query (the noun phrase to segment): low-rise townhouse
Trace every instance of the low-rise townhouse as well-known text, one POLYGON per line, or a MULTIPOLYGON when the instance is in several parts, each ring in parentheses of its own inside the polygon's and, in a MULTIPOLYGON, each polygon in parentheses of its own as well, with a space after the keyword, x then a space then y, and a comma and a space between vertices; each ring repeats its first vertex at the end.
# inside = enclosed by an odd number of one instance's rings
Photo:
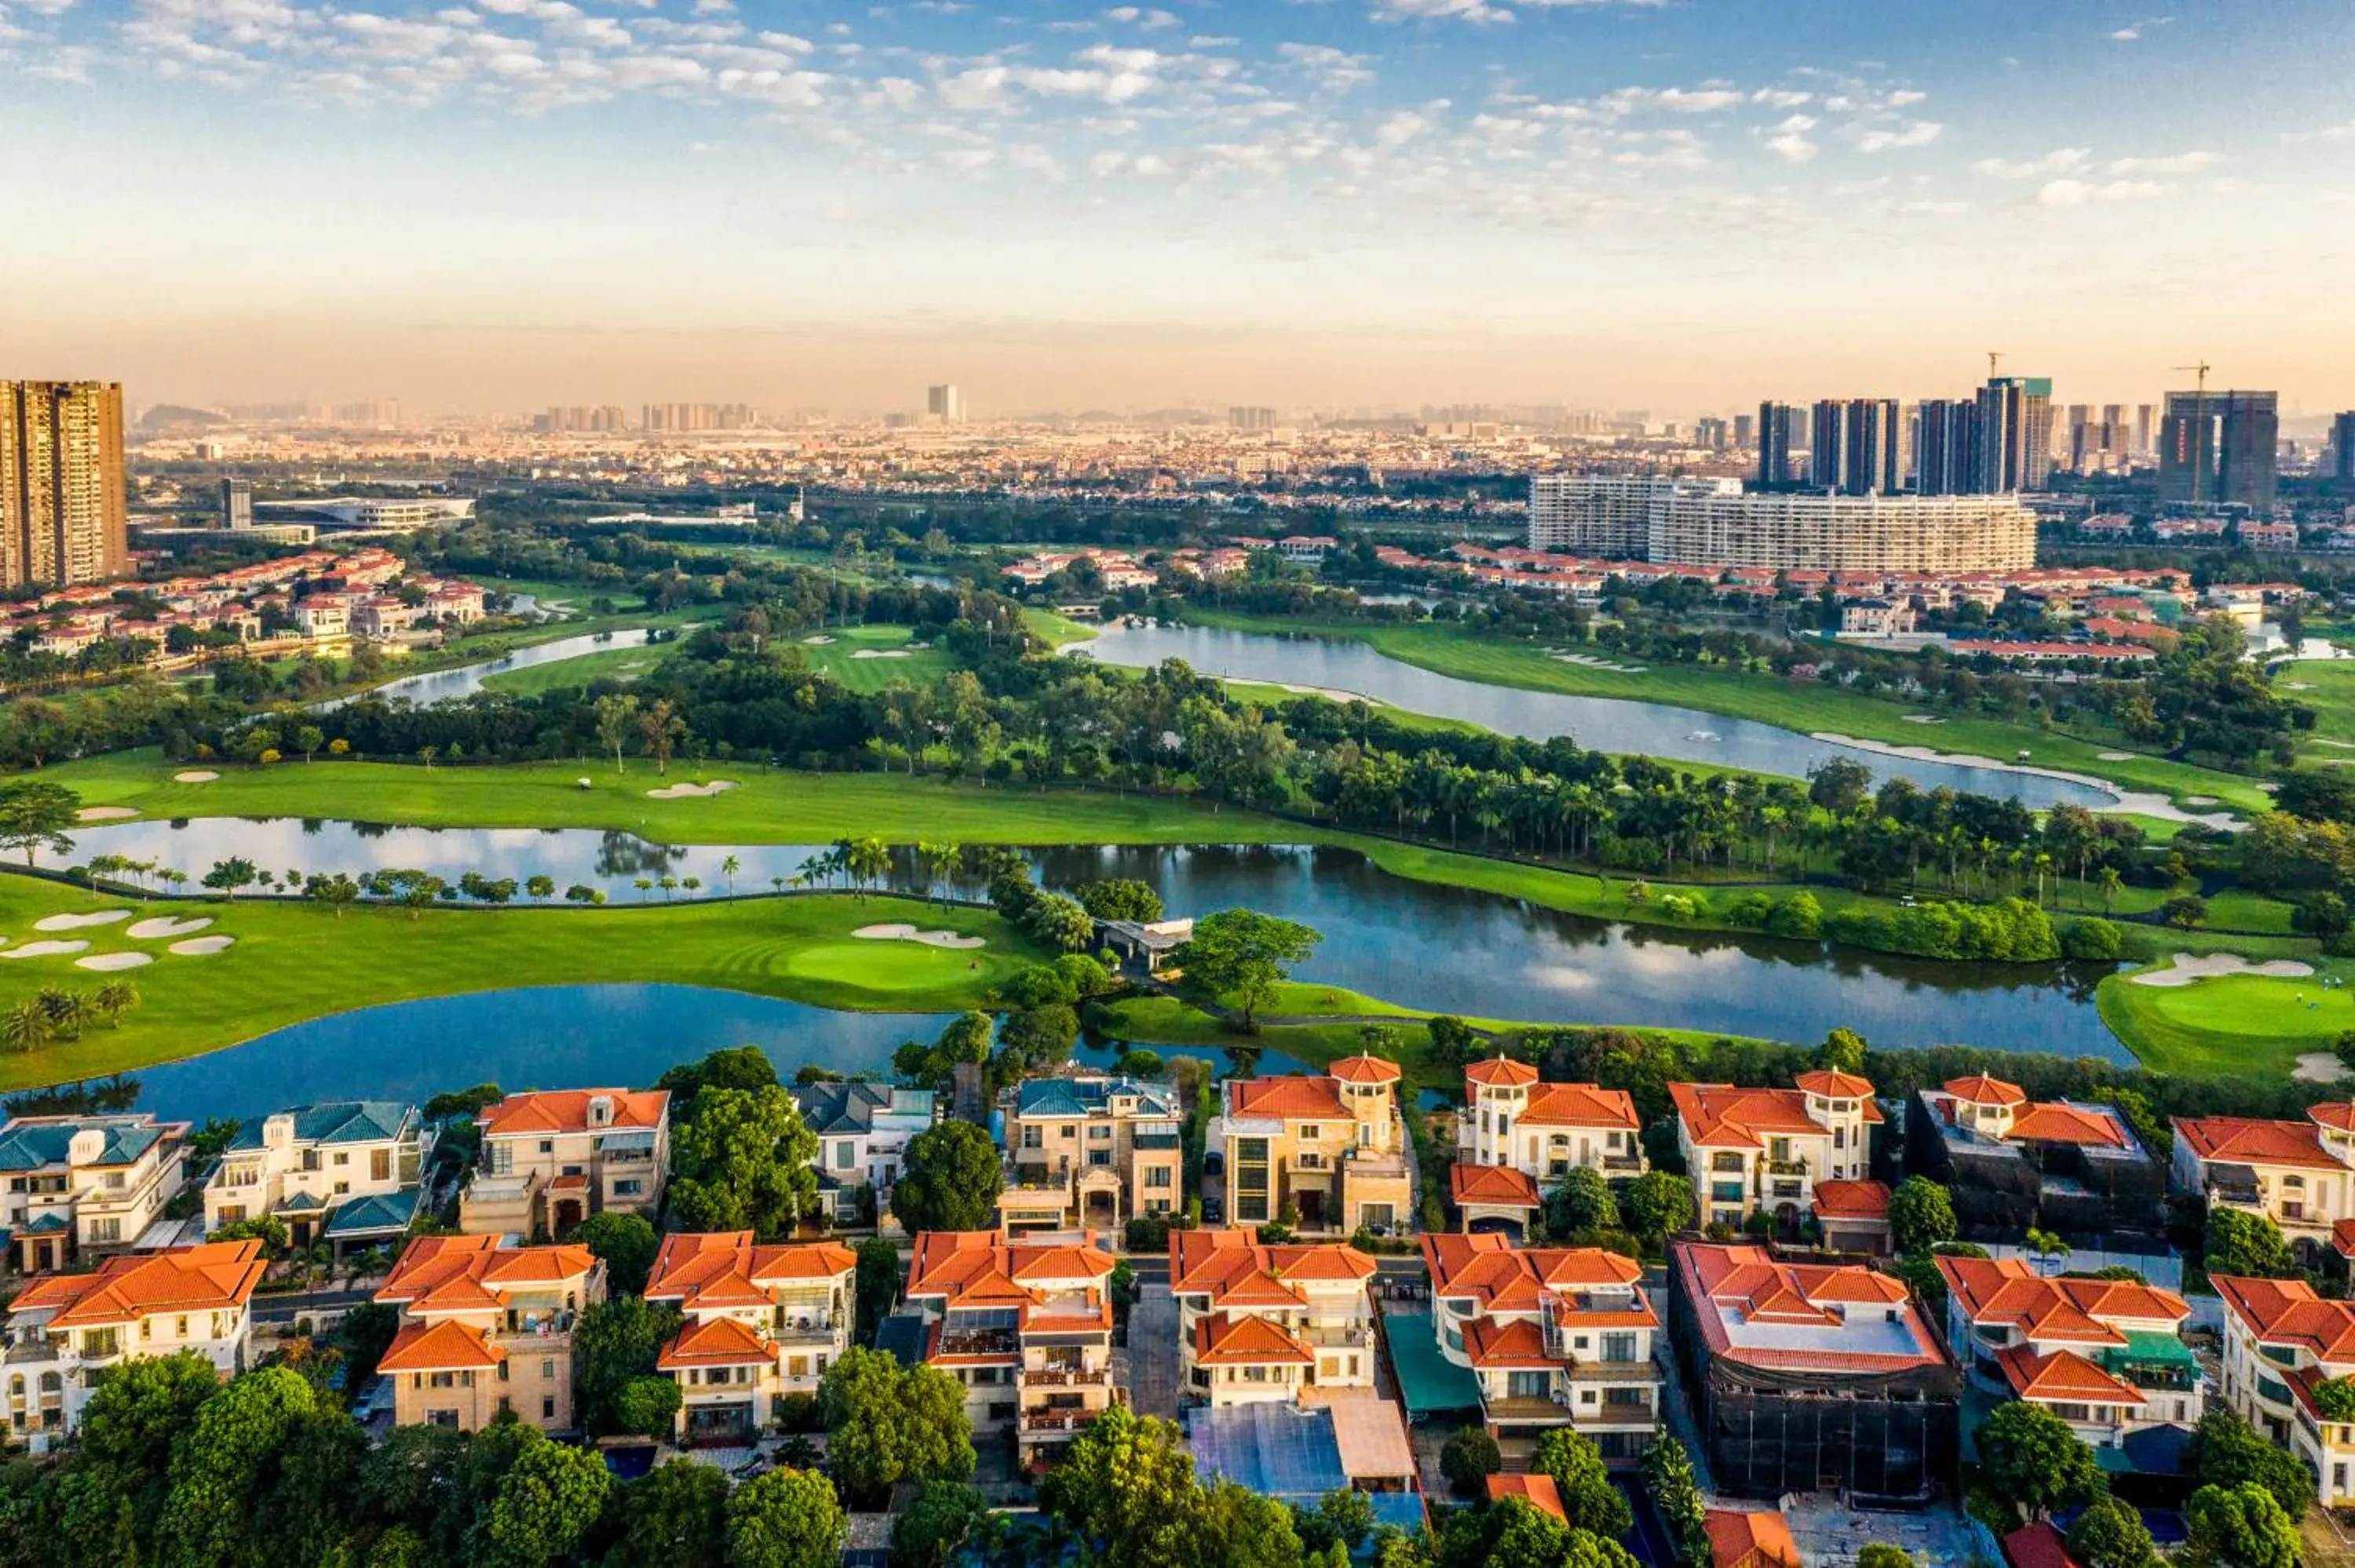
POLYGON ((668 1166, 669 1131, 667 1091, 612 1088, 529 1092, 508 1096, 481 1114, 482 1152, 474 1174, 461 1198, 460 1227, 467 1233, 562 1238, 591 1213, 613 1211, 652 1215, 658 1208, 668 1166))
POLYGON ((1952 1478, 1955 1463, 1962 1379, 1901 1282, 1863 1266, 1787 1264, 1760 1246, 1678 1242, 1670 1248, 1671 1340, 1719 1489, 1743 1498, 1835 1489, 1865 1499, 1922 1499, 1952 1478))
POLYGON ((417 1107, 394 1101, 346 1100, 288 1107, 243 1123, 203 1189, 206 1230, 268 1214, 284 1221, 292 1245, 303 1250, 325 1238, 338 1255, 351 1248, 383 1245, 403 1236, 419 1206, 419 1174, 431 1142, 417 1107))
POLYGON ((1542 1203, 1543 1190, 1575 1168, 1594 1169, 1614 1179, 1639 1175, 1645 1169, 1639 1122, 1631 1097, 1624 1091, 1575 1083, 1540 1083, 1535 1067, 1500 1055, 1466 1067, 1465 1102, 1457 1118, 1455 1163, 1450 1173, 1451 1194, 1466 1229, 1488 1221, 1523 1227, 1542 1203))
POLYGON ((935 1125, 939 1113, 938 1097, 932 1090, 860 1081, 842 1081, 794 1086, 792 1091, 805 1125, 820 1141, 815 1162, 822 1200, 828 1204, 837 1225, 859 1225, 870 1201, 879 1218, 888 1212, 889 1194, 903 1164, 908 1140, 935 1125))
POLYGON ((2175 1118, 2170 1186, 2179 1193, 2272 1218, 2304 1259, 2311 1260, 2329 1245, 2335 1224, 2355 1217, 2355 1104, 2330 1102, 2309 1107, 2305 1122, 2223 1117, 2175 1118))
POLYGON ((1404 1226, 1413 1213, 1413 1181, 1403 1153, 1404 1131, 1394 1097, 1401 1071, 1395 1063, 1362 1054, 1336 1061, 1327 1075, 1227 1080, 1217 1146, 1223 1152, 1226 1208, 1235 1224, 1259 1224, 1290 1215, 1298 1230, 1313 1233, 1353 1233, 1362 1226, 1379 1234, 1404 1226))
POLYGON ((963 1383, 975 1435, 1013 1433, 1025 1457, 1069 1440, 1121 1396, 1113 1381, 1110 1279, 1117 1260, 1096 1238, 1072 1234, 1011 1239, 997 1232, 925 1233, 918 1236, 904 1299, 924 1318, 923 1359, 963 1383))
POLYGON ((1864 1179, 1870 1174, 1871 1129, 1883 1122, 1870 1082, 1845 1072, 1817 1070, 1800 1075, 1790 1090, 1682 1083, 1668 1086, 1678 1121, 1678 1137, 1703 1224, 1742 1226, 1756 1213, 1769 1213, 1786 1234, 1796 1233, 1801 1217, 1811 1213, 1818 1182, 1864 1179))
POLYGON ((827 1369, 852 1344, 856 1254, 837 1243, 755 1245, 751 1232, 666 1234, 643 1292, 646 1300, 675 1305, 686 1319, 678 1334, 661 1351, 656 1370, 679 1383, 682 1398, 674 1436, 688 1445, 743 1445, 780 1419, 787 1395, 814 1394, 827 1369))
POLYGON ((2211 1282, 2225 1306, 2221 1398, 2269 1442, 2298 1455, 2315 1480, 2318 1502, 2329 1509, 2355 1506, 2355 1425, 2325 1414, 2316 1392, 2324 1383, 2355 1374, 2355 1302, 2319 1298, 2307 1282, 2211 1276, 2211 1282))
POLYGON ((148 1112, 116 1115, 18 1117, 0 1127, 0 1173, 6 1181, 0 1196, 0 1224, 5 1224, 15 1262, 27 1273, 63 1269, 80 1252, 114 1250, 136 1245, 184 1183, 188 1123, 160 1121, 148 1112))
POLYGON ((1074 1228, 1114 1230, 1137 1215, 1174 1215, 1182 1206, 1182 1118, 1168 1086, 1117 1075, 1085 1075, 1025 1080, 1001 1097, 1009 1176, 998 1203, 1002 1227, 1010 1232, 1074 1228))
POLYGON ((45 1274, 28 1282, 7 1306, 4 1393, 9 1429, 37 1452, 79 1429, 82 1412, 103 1373, 130 1358, 194 1352, 205 1357, 224 1379, 246 1370, 250 1326, 250 1302, 264 1269, 258 1239, 179 1246, 151 1254, 110 1256, 92 1272, 45 1274))
POLYGON ((2098 1449, 2127 1449, 2134 1435, 2163 1425, 2189 1429, 2203 1413, 2203 1381, 2198 1363, 2179 1336, 2191 1310, 2180 1295, 2132 1281, 2043 1277, 2018 1259, 1998 1260, 1942 1255, 1934 1260, 1948 1287, 1947 1346, 1970 1380, 1983 1389, 2041 1405, 2069 1424, 2083 1441, 2098 1449))
POLYGON ((1499 1437, 1533 1436, 1550 1427, 1570 1425, 1594 1441, 1608 1462, 1623 1466, 1639 1460, 1657 1425, 1661 1376, 1653 1353, 1659 1323, 1643 1287, 1641 1265, 1623 1255, 1594 1248, 1515 1248, 1501 1234, 1426 1235, 1421 1240, 1432 1287, 1433 1327, 1443 1358, 1471 1370, 1480 1387, 1487 1425, 1499 1437))
POLYGON ((1247 1229, 1205 1228, 1170 1233, 1170 1287, 1178 1306, 1180 1390, 1185 1398, 1217 1407, 1256 1401, 1293 1401, 1305 1387, 1371 1388, 1377 1352, 1369 1283, 1377 1269, 1372 1257, 1344 1243, 1263 1245, 1247 1229))
POLYGON ((474 1432, 509 1409, 522 1421, 552 1432, 575 1430, 573 1334, 581 1312, 606 1298, 606 1266, 585 1247, 569 1245, 514 1245, 488 1234, 417 1237, 409 1244, 374 1299, 400 1308, 401 1323, 378 1368, 391 1382, 397 1423, 439 1425, 474 1432))

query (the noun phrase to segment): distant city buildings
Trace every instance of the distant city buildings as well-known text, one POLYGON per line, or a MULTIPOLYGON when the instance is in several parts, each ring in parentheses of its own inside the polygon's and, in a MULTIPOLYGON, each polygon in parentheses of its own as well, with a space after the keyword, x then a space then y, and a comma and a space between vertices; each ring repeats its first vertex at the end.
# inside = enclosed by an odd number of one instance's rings
POLYGON ((128 572, 123 391, 115 382, 0 381, 0 589, 36 584, 64 586, 104 581, 128 572))
POLYGON ((927 392, 927 415, 940 423, 954 424, 963 422, 966 416, 964 401, 959 387, 954 383, 930 387, 927 392))
POLYGON ((2271 391, 2201 390, 2168 393, 2159 444, 2158 498, 2163 504, 2243 506, 2260 515, 2269 515, 2276 499, 2279 442, 2278 397, 2271 391))
POLYGON ((1277 410, 1270 407, 1235 406, 1229 409, 1228 422, 1230 429, 1245 431, 1273 431, 1277 426, 1277 410))
POLYGON ((1529 547, 1609 558, 1785 570, 1957 572, 2025 569, 2034 562, 2035 517, 2011 495, 1850 495, 1830 493, 1742 493, 1738 482, 1540 474, 1531 481, 1529 547))
POLYGON ((2355 411, 2338 413, 2333 421, 2330 447, 2331 458, 2328 471, 2332 478, 2341 482, 2355 482, 2355 411))
POLYGON ((221 526, 228 529, 242 531, 251 529, 254 522, 251 482, 240 478, 226 478, 221 482, 221 526))
POLYGON ((1789 404, 1762 402, 1757 417, 1756 443, 1758 456, 1757 482, 1763 489, 1791 483, 1795 477, 1793 452, 1800 410, 1789 404))

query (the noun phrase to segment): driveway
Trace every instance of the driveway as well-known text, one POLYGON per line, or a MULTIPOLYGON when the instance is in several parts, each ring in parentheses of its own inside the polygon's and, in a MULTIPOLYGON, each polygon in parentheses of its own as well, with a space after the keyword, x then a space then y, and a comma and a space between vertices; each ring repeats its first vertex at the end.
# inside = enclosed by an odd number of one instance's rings
POLYGON ((1175 1420, 1178 1414, 1179 1366, 1178 1310, 1167 1281, 1141 1283, 1139 1298, 1130 1309, 1127 1338, 1128 1387, 1132 1407, 1139 1414, 1175 1420))

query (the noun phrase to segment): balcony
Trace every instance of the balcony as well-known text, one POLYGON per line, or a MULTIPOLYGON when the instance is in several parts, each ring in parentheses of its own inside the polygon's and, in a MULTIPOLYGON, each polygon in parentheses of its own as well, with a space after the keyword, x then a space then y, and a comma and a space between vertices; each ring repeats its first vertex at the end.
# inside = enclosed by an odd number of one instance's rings
POLYGON ((1372 1330, 1369 1324, 1334 1326, 1306 1326, 1291 1330, 1296 1338, 1312 1348, 1367 1349, 1372 1346, 1372 1330))
POLYGON ((1407 1162, 1401 1155, 1364 1149, 1352 1149, 1345 1158, 1349 1176, 1363 1178, 1394 1177, 1404 1178, 1408 1172, 1407 1162))
POLYGON ((841 1326, 816 1316, 791 1318, 768 1329, 768 1339, 783 1345, 829 1345, 835 1342, 841 1331, 841 1326))
POLYGON ((1014 1329, 943 1331, 940 1338, 937 1353, 948 1356, 993 1356, 1016 1354, 1018 1350, 1018 1334, 1014 1329))
POLYGON ((1056 1387, 1095 1387, 1110 1385, 1111 1376, 1110 1369, 1033 1369, 1024 1368, 1019 1375, 1022 1386, 1037 1388, 1056 1387))
POLYGON ((56 1361, 65 1358, 69 1348, 61 1342, 53 1342, 44 1338, 35 1337, 8 1344, 5 1353, 5 1361, 10 1365, 56 1361))
POLYGON ((1809 1165, 1804 1160, 1789 1159, 1769 1159, 1762 1162, 1764 1168, 1769 1174, 1805 1177, 1809 1173, 1809 1165))
POLYGON ((1094 1411, 1034 1411, 1025 1410, 1019 1418, 1019 1430, 1026 1436, 1071 1436, 1085 1428, 1101 1413, 1094 1411))
POLYGON ((1641 1172, 1643 1162, 1641 1155, 1607 1154, 1602 1158, 1602 1169, 1607 1171, 1622 1171, 1633 1174, 1641 1172))

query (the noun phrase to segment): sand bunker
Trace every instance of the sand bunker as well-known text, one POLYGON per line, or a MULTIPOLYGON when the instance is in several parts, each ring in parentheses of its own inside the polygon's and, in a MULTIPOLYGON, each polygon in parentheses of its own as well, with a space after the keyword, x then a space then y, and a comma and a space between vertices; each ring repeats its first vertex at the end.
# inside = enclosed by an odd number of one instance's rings
POLYGON ((2253 965, 2240 955, 2224 953, 2200 955, 2176 953, 2172 959, 2172 968, 2132 976, 2133 984, 2158 987, 2184 987, 2211 977, 2241 974, 2267 978, 2298 979, 2313 976, 2313 966, 2301 961, 2280 959, 2253 965))
POLYGON ((706 798, 720 794, 738 787, 733 781, 715 780, 706 783, 685 782, 652 789, 646 792, 649 798, 659 800, 706 798))
POLYGON ((853 652, 849 656, 854 660, 882 659, 900 659, 909 657, 908 652, 903 648, 884 650, 862 649, 853 652))
POLYGON ((1902 715, 1903 722, 1920 725, 1930 726, 1942 724, 1946 721, 1937 715, 1923 714, 1902 715))
POLYGON ((118 806, 93 806, 82 808, 77 811, 77 821, 87 822, 136 818, 140 813, 136 809, 118 806))
POLYGON ((2350 1075, 2350 1069, 2331 1052, 2316 1052, 2300 1054, 2293 1075, 2294 1079, 2328 1084, 2350 1075))
POLYGON ((984 938, 964 936, 946 930, 921 930, 912 925, 901 923, 872 924, 857 929, 851 935, 857 938, 873 940, 905 940, 942 948, 968 949, 986 946, 984 938))
POLYGON ((815 646, 824 646, 832 644, 836 640, 830 636, 821 635, 814 635, 801 640, 805 645, 815 646))
POLYGON ((1625 665, 1610 662, 1594 655, 1582 653, 1558 653, 1553 656, 1557 662, 1611 673, 1645 673, 1645 667, 1625 665))
POLYGON ((224 935, 194 938, 174 943, 166 949, 173 954, 186 956, 207 956, 221 952, 234 945, 236 938, 224 935))
POLYGON ((82 940, 52 941, 33 941, 22 946, 0 951, 0 959, 17 959, 79 953, 87 949, 91 944, 82 940))
POLYGON ((135 951, 119 951, 89 955, 74 960, 76 967, 90 970, 103 971, 125 970, 144 966, 155 961, 152 954, 135 951))
POLYGON ((2098 754, 2098 759, 2106 762, 2116 762, 2135 759, 2136 754, 2128 752, 2115 751, 2105 751, 2098 754))
POLYGON ((205 929, 213 924, 212 917, 196 917, 182 919, 158 917, 140 921, 127 928, 126 934, 132 938, 144 940, 160 940, 186 937, 205 929))
POLYGON ((174 776, 175 781, 188 784, 205 783, 217 780, 219 776, 218 772, 210 770, 194 769, 177 772, 174 776))
POLYGON ((42 918, 35 923, 35 929, 42 931, 61 931, 112 924, 130 917, 132 911, 117 909, 81 913, 58 914, 42 918))

